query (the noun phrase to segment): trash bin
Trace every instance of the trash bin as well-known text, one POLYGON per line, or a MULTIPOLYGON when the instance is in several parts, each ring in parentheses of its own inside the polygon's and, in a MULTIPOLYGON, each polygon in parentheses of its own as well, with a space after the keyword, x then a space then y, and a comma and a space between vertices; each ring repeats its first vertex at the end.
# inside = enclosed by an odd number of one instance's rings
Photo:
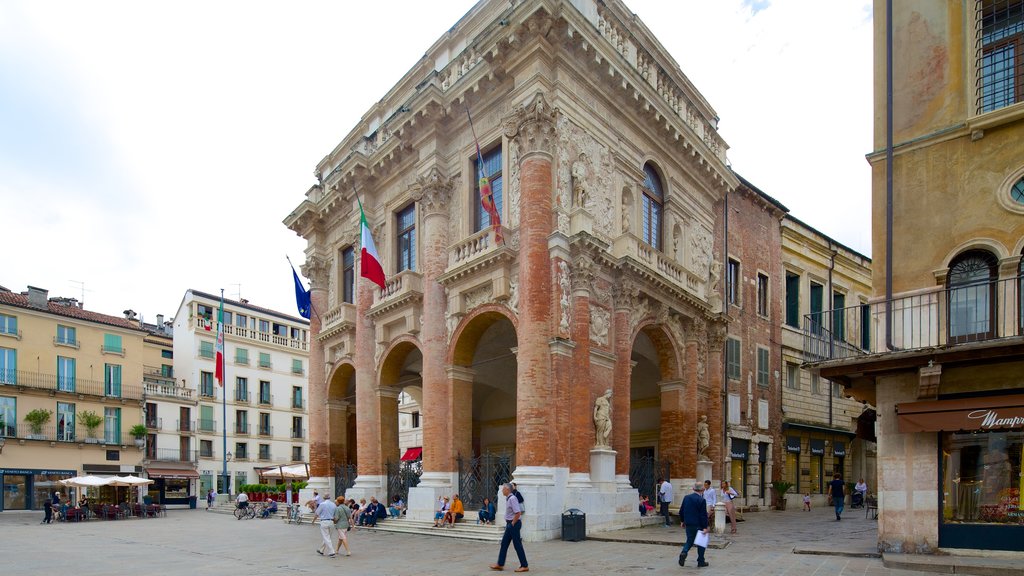
POLYGON ((193 495, 189 497, 189 508, 192 509, 196 509, 197 507, 197 496, 193 495))
POLYGON ((585 521, 586 515, 581 510, 573 508, 563 513, 562 518, 562 541, 582 541, 586 539, 586 526, 585 521))

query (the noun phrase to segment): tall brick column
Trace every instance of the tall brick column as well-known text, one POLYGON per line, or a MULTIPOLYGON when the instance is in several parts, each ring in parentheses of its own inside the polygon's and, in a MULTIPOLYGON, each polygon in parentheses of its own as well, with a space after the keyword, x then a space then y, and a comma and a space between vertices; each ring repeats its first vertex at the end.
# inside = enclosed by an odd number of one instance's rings
POLYGON ((400 391, 398 387, 380 386, 377 391, 377 398, 381 423, 380 430, 380 447, 382 463, 397 463, 401 455, 399 451, 398 426, 389 423, 397 423, 399 418, 397 401, 400 391))
POLYGON ((321 485, 330 475, 329 432, 327 406, 327 398, 328 384, 326 378, 323 346, 318 337, 321 330, 321 315, 327 313, 327 283, 328 265, 325 259, 315 255, 309 255, 301 271, 311 282, 310 286, 312 307, 315 312, 311 314, 309 330, 308 411, 309 433, 309 461, 311 478, 319 478, 321 485))
POLYGON ((684 448, 683 452, 685 477, 690 477, 689 469, 693 469, 693 475, 696 475, 697 445, 696 425, 699 417, 699 389, 701 385, 698 378, 699 350, 699 342, 698 335, 691 329, 686 332, 685 357, 683 370, 684 388, 683 413, 683 436, 684 448), (686 464, 687 459, 695 464, 690 465, 686 464))
MULTIPOLYGON (((375 343, 374 324, 367 314, 373 303, 373 294, 380 289, 374 284, 363 278, 357 276, 356 281, 357 288, 356 301, 357 310, 356 319, 356 343, 354 353, 354 360, 356 376, 356 417, 357 469, 359 476, 379 476, 383 474, 380 440, 380 421, 379 404, 376 391, 378 384, 374 357, 375 343)), ((362 484, 357 477, 357 485, 362 484)))
POLYGON ((592 390, 590 328, 590 306, 591 290, 595 277, 593 260, 586 256, 578 258, 572 272, 573 304, 572 329, 571 336, 576 345, 574 352, 570 382, 569 405, 569 430, 570 446, 568 463, 570 472, 584 474, 590 472, 590 449, 594 446, 596 433, 593 417, 593 408, 595 397, 592 390))
POLYGON ((685 449, 691 440, 685 436, 684 418, 686 405, 684 399, 685 386, 682 380, 668 380, 659 382, 660 395, 659 458, 671 462, 671 473, 673 477, 691 478, 696 476, 695 456, 685 449))
POLYGON ((629 475, 630 424, 631 408, 630 397, 633 362, 631 357, 633 344, 631 320, 631 312, 637 304, 638 290, 627 281, 621 281, 614 289, 614 352, 616 356, 612 402, 613 425, 612 430, 612 448, 617 452, 615 469, 616 475, 629 475))
MULTIPOLYGON (((326 438, 330 448, 330 464, 333 466, 347 463, 348 457, 348 419, 350 402, 343 400, 332 399, 327 401, 328 427, 330 438, 326 438)), ((310 437, 311 441, 313 437, 311 428, 310 437)))
POLYGON ((422 233, 419 237, 422 260, 423 284, 422 324, 419 336, 422 347, 423 429, 423 468, 427 484, 438 479, 442 484, 449 484, 454 467, 451 440, 451 409, 452 394, 449 384, 445 361, 447 349, 445 312, 447 305, 446 291, 438 280, 447 267, 448 253, 449 205, 453 183, 434 166, 417 180, 418 189, 414 195, 422 222, 422 233), (443 473, 443 478, 433 479, 433 473, 443 473))
POLYGON ((711 441, 708 452, 709 459, 715 463, 715 472, 720 475, 719 478, 725 478, 728 461, 724 458, 725 450, 724 422, 722 413, 723 405, 722 396, 725 392, 723 347, 726 335, 724 324, 715 322, 707 325, 708 354, 706 360, 706 376, 709 389, 707 411, 709 430, 711 437, 711 441))
POLYGON ((551 260, 548 247, 548 238, 552 231, 552 147, 555 134, 555 115, 539 92, 528 106, 519 108, 506 122, 506 135, 516 139, 520 152, 520 169, 519 278, 519 297, 517 401, 517 466, 531 466, 548 467, 554 464, 552 422, 551 350, 549 344, 553 331, 555 301, 552 294, 551 277, 551 260))
POLYGON ((464 459, 473 457, 473 418, 472 414, 473 398, 473 381, 476 371, 463 366, 452 366, 447 369, 447 384, 450 390, 445 430, 441 432, 447 436, 443 439, 449 442, 448 451, 452 458, 452 472, 456 469, 455 458, 461 455, 464 459))

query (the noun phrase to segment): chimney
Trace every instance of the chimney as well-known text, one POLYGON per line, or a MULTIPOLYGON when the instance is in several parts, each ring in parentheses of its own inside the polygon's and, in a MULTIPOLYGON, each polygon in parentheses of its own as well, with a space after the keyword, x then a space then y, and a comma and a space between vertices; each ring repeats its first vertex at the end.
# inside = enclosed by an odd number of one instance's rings
POLYGON ((158 328, 163 326, 164 322, 164 316, 161 314, 157 314, 156 317, 156 324, 158 328))
POLYGON ((44 310, 48 308, 48 290, 31 286, 28 286, 28 300, 30 306, 44 310))
POLYGON ((124 316, 126 320, 135 320, 136 318, 136 312, 131 309, 128 309, 123 311, 124 316))

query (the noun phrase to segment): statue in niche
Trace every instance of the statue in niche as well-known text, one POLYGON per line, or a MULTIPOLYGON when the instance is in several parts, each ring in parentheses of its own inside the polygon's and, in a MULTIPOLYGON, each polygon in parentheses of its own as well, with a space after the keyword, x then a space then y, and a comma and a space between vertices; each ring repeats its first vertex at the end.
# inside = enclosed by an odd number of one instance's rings
POLYGON ((603 396, 600 396, 596 399, 594 409, 594 420, 596 436, 595 447, 610 447, 610 436, 612 424, 610 399, 612 394, 612 390, 608 389, 603 396))
POLYGON ((710 434, 706 415, 702 415, 697 425, 697 437, 698 461, 704 461, 708 460, 708 456, 707 452, 710 444, 710 434))
POLYGON ((585 153, 580 153, 577 161, 572 164, 571 171, 574 207, 585 208, 587 199, 586 181, 587 177, 587 158, 585 153))
POLYGON ((622 199, 621 214, 622 220, 621 225, 622 233, 625 234, 630 231, 630 227, 629 214, 631 206, 631 199, 628 193, 624 193, 622 199))
POLYGON ((713 312, 721 312, 722 306, 722 299, 720 291, 720 285, 722 268, 722 264, 716 261, 711 264, 709 272, 708 289, 707 299, 713 312))

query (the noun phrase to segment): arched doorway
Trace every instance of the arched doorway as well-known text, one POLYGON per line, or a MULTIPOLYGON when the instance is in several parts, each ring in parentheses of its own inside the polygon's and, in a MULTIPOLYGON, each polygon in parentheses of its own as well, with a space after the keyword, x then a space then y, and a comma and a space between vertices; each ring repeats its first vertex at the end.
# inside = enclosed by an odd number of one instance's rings
POLYGON ((678 475, 682 465, 681 459, 682 419, 680 407, 682 388, 678 380, 676 353, 672 342, 659 325, 648 325, 640 330, 634 339, 631 355, 633 365, 630 382, 630 482, 632 486, 655 502, 657 493, 656 482, 659 477, 671 478, 674 471, 678 475), (663 405, 667 393, 674 401, 670 406, 663 405))
POLYGON ((381 460, 385 470, 387 502, 397 496, 407 503, 409 490, 418 484, 422 469, 420 454, 422 450, 422 433, 417 434, 417 429, 421 430, 422 422, 418 419, 414 424, 410 418, 413 412, 418 414, 423 402, 422 395, 422 379, 423 357, 418 345, 409 338, 397 342, 388 350, 381 365, 378 390, 381 460), (407 445, 403 446, 402 441, 414 443, 419 438, 421 443, 417 446, 407 445))
POLYGON ((330 455, 330 462, 335 479, 335 494, 339 495, 352 486, 356 478, 357 452, 355 409, 355 370, 353 364, 345 361, 335 369, 328 384, 327 407, 328 448, 330 455))

